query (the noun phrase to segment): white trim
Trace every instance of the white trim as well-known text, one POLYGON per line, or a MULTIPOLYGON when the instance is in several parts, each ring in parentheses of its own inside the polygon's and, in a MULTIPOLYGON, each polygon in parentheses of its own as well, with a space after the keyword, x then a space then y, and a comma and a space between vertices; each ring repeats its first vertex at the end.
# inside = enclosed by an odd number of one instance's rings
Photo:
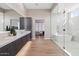
POLYGON ((73 56, 65 49, 62 50, 65 51, 69 56, 73 56))
POLYGON ((49 38, 43 38, 46 39, 51 39, 49 38))
MULTIPOLYGON (((32 40, 35 40, 37 38, 32 38, 32 40)), ((49 38, 43 38, 46 39, 51 39, 49 38)))
POLYGON ((32 38, 32 40, 35 40, 37 38, 32 38))

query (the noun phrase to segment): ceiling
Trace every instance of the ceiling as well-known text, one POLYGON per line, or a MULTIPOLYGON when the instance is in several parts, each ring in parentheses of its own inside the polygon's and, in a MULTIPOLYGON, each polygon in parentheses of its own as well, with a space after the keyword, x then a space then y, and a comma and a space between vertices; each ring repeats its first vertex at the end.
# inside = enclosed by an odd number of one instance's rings
POLYGON ((12 9, 5 4, 5 3, 0 3, 0 8, 7 10, 12 9))
POLYGON ((52 3, 24 3, 25 8, 28 9, 51 9, 53 5, 52 3))
MULTIPOLYGON (((51 9, 53 5, 53 3, 23 3, 24 7, 27 9, 51 9)), ((0 8, 7 10, 10 10, 11 8, 9 6, 4 3, 0 3, 0 8)))

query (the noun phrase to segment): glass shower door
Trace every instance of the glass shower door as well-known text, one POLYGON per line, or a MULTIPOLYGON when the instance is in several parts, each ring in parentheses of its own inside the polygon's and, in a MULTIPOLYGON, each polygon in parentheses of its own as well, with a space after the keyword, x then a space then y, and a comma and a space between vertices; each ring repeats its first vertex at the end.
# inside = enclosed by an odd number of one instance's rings
POLYGON ((50 21, 55 23, 51 23, 52 27, 51 27, 53 31, 52 35, 53 37, 53 39, 57 45, 61 47, 62 49, 65 48, 65 35, 64 37, 65 33, 65 21, 66 23, 65 19, 65 15, 60 13, 56 14, 53 14, 52 21, 50 21))

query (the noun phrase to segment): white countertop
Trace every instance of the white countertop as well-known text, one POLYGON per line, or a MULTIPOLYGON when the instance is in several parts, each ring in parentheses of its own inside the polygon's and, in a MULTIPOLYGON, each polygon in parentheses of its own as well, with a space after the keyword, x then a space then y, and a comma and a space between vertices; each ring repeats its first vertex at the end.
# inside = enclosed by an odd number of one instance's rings
POLYGON ((0 48, 16 40, 24 36, 25 35, 29 34, 31 31, 26 31, 18 33, 16 36, 9 36, 2 38, 0 38, 0 48))

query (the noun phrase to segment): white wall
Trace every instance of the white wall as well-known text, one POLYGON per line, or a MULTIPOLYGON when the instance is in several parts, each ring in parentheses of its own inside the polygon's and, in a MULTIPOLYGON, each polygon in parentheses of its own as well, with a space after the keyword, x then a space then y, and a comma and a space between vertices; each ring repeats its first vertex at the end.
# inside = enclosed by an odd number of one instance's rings
POLYGON ((79 25, 78 27, 79 23, 79 8, 76 9, 70 13, 71 15, 69 19, 69 23, 71 32, 71 34, 74 38, 74 41, 75 39, 78 43, 79 41, 79 25), (72 16, 73 14, 73 18, 72 16))
POLYGON ((4 30, 3 29, 3 13, 1 9, 0 10, 0 31, 4 30))
POLYGON ((33 31, 33 35, 32 35, 34 39, 35 37, 35 20, 44 19, 45 23, 44 22, 45 28, 45 38, 50 38, 50 10, 28 10, 28 11, 27 15, 31 17, 32 17, 33 23, 33 29, 32 27, 33 31))

